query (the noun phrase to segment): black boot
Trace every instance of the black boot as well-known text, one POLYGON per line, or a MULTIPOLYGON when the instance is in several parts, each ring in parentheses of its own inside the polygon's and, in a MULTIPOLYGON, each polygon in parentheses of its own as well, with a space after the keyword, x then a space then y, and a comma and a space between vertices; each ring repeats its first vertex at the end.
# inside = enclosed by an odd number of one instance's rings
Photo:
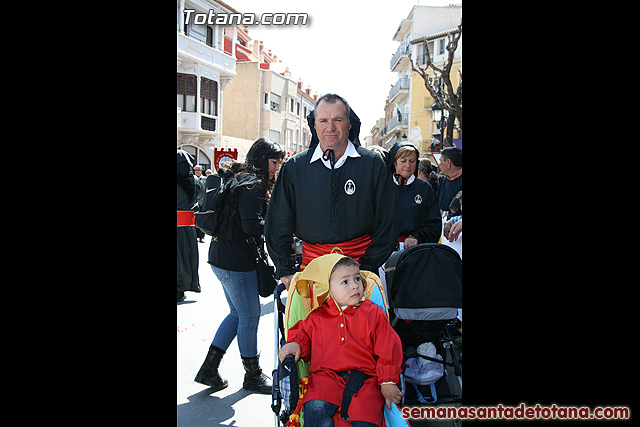
POLYGON ((270 378, 263 373, 259 365, 259 354, 258 356, 250 358, 241 357, 245 371, 245 375, 243 384, 243 388, 249 390, 264 394, 271 394, 272 390, 272 382, 270 378))
POLYGON ((218 371, 219 366, 222 358, 226 351, 224 351, 212 345, 211 345, 205 360, 195 378, 194 381, 209 386, 213 388, 212 392, 223 390, 228 386, 228 382, 226 380, 222 379, 218 371))

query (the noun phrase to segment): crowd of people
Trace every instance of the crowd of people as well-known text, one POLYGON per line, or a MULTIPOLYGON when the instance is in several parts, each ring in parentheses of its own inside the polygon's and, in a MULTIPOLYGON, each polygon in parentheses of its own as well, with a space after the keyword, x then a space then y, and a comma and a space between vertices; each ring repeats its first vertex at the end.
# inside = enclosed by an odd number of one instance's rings
MULTIPOLYGON (((312 135, 309 148, 283 162, 285 152, 279 144, 264 138, 255 141, 243 162, 234 162, 224 174, 224 188, 230 192, 237 214, 226 237, 212 238, 207 260, 223 288, 230 312, 219 326, 195 380, 217 391, 229 386, 217 369, 230 344, 236 337, 245 371, 243 388, 265 394, 271 393, 271 379, 261 371, 258 359, 257 336, 260 309, 254 253, 247 244, 248 238, 265 244, 276 269, 276 277, 289 288, 293 275, 315 259, 331 253, 338 253, 355 260, 361 270, 376 272, 394 251, 406 249, 421 243, 458 243, 461 256, 462 208, 462 149, 451 146, 442 150, 438 166, 419 156, 419 150, 407 142, 397 143, 388 151, 381 147, 362 148, 359 141, 360 121, 345 99, 332 93, 321 97, 307 118, 312 135), (302 241, 302 266, 291 255, 294 236, 302 241)), ((197 239, 203 243, 204 234, 195 227, 194 215, 204 195, 202 169, 193 163, 188 153, 178 149, 178 303, 185 298, 184 291, 199 292, 197 239)))

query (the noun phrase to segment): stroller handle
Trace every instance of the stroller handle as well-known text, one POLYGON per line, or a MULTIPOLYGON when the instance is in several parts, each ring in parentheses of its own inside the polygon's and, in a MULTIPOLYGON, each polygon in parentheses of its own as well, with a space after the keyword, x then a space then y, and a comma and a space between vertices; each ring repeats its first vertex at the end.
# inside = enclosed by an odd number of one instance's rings
POLYGON ((274 369, 272 372, 272 397, 271 408, 275 415, 275 427, 279 425, 278 420, 278 416, 281 406, 281 394, 279 389, 278 366, 279 336, 278 332, 279 328, 278 320, 279 318, 279 307, 283 305, 280 298, 282 291, 286 289, 285 284, 281 282, 274 288, 274 305, 273 309, 274 315, 274 338, 275 336, 274 348, 275 352, 274 357, 274 369))
POLYGON ((279 300, 281 292, 286 289, 285 284, 281 282, 275 287, 274 292, 274 298, 279 300))

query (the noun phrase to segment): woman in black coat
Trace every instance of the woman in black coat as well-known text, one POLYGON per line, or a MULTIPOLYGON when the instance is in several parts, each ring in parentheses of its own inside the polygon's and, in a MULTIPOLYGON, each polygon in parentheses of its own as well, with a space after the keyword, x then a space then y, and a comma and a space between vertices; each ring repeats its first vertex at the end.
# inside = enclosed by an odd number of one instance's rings
POLYGON ((213 387, 215 392, 228 387, 227 381, 222 379, 218 371, 219 364, 228 347, 236 336, 245 372, 243 388, 265 394, 271 394, 271 381, 262 371, 258 363, 257 333, 261 310, 257 284, 255 251, 246 241, 253 238, 260 245, 263 239, 264 223, 271 191, 275 181, 275 176, 286 153, 277 143, 261 137, 251 146, 244 163, 234 162, 230 168, 224 186, 224 191, 228 191, 228 202, 234 213, 231 224, 219 236, 212 236, 208 257, 208 262, 222 286, 230 309, 229 313, 219 326, 204 362, 194 381, 213 387))
POLYGON ((419 152, 411 143, 401 142, 394 145, 389 151, 388 162, 398 193, 398 198, 400 206, 400 231, 398 239, 399 243, 403 243, 405 249, 420 243, 437 243, 440 237, 442 229, 442 220, 433 189, 429 183, 417 177, 419 157, 419 152))

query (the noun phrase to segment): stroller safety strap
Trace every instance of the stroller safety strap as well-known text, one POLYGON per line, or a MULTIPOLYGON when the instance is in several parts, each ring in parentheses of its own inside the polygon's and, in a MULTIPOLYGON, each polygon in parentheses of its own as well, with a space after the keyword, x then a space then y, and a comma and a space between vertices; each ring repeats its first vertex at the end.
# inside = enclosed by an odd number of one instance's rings
POLYGON ((337 372, 341 376, 346 379, 346 383, 341 402, 341 418, 347 420, 348 420, 348 410, 353 397, 361 388, 367 379, 372 377, 357 370, 352 370, 350 371, 343 371, 337 372))
POLYGON ((430 389, 432 397, 430 398, 425 398, 419 390, 416 384, 411 383, 412 386, 416 392, 419 402, 423 403, 424 404, 433 404, 437 402, 437 395, 435 385, 434 383, 430 384, 430 389))

